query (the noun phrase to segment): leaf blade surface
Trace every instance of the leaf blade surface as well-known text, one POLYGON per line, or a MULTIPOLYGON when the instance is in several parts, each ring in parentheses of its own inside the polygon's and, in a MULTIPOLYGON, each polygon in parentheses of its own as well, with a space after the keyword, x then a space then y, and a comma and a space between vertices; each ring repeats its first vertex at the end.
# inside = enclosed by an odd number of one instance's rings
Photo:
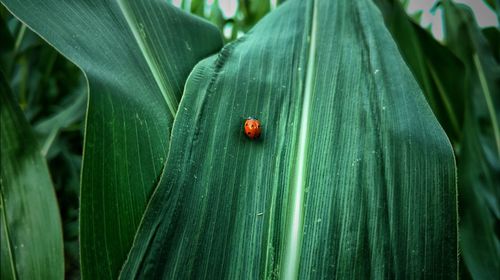
POLYGON ((221 278, 225 279, 297 277, 301 279, 409 276, 447 278, 457 273, 457 233, 456 172, 450 143, 433 115, 413 77, 401 58, 374 5, 369 1, 287 1, 263 20, 248 34, 196 66, 187 82, 181 110, 174 124, 172 145, 164 175, 149 205, 120 278, 221 278), (260 118, 264 130, 260 140, 251 142, 242 132, 243 119, 249 116, 260 118), (294 180, 304 187, 294 189, 294 180), (182 170, 181 177, 169 175, 182 170))
POLYGON ((83 278, 116 278, 132 242, 134 234, 152 190, 157 182, 168 151, 170 132, 177 106, 182 94, 184 82, 192 68, 199 60, 218 50, 222 44, 221 36, 214 26, 188 15, 161 0, 141 1, 33 1, 1 0, 3 4, 16 16, 65 56, 82 69, 88 81, 89 94, 85 132, 80 209, 81 270, 83 278))
POLYGON ((2 279, 64 279, 64 261, 62 228, 57 201, 46 162, 33 133, 22 112, 13 98, 4 77, 0 73, 0 137, 1 143, 0 206, 0 236, 1 242, 0 275, 2 279))

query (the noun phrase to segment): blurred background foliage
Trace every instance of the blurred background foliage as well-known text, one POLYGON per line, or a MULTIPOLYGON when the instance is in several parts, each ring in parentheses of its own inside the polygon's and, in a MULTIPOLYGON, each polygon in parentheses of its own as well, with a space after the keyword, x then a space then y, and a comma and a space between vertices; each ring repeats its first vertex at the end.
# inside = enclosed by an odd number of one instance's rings
MULTIPOLYGON (((444 31, 442 43, 433 38, 430 32, 420 27, 414 20, 419 21, 421 15, 417 14, 410 17, 406 14, 400 2, 396 0, 376 0, 385 18, 388 28, 399 47, 400 51, 421 87, 429 104, 446 132, 455 151, 458 174, 460 251, 461 275, 463 279, 496 279, 500 273, 500 245, 499 241, 500 229, 500 132, 499 128, 500 112, 500 61, 498 56, 500 35, 498 26, 481 29, 468 6, 454 3, 450 1, 438 1, 432 10, 441 9, 443 17, 442 21, 444 31)), ((485 4, 499 16, 500 6, 498 1, 487 1, 485 4)))
MULTIPOLYGON (((458 172, 461 263, 461 276, 466 279, 493 279, 500 274, 500 133, 499 129, 500 111, 500 32, 498 26, 480 28, 469 7, 448 1, 436 1, 433 11, 441 11, 444 33, 437 41, 431 32, 432 26, 421 27, 422 12, 409 15, 405 11, 409 1, 387 0, 374 0, 381 10, 387 25, 409 67, 423 90, 429 104, 448 135, 456 153, 458 172)), ((67 279, 76 279, 80 278, 78 251, 78 205, 80 173, 87 92, 87 86, 81 71, 0 6, 0 70, 9 82, 16 99, 37 135, 42 151, 48 162, 59 202, 63 226, 67 279)), ((205 18, 220 28, 227 43, 247 33, 257 21, 284 1, 273 0, 168 0, 173 4, 186 11, 205 18)), ((483 1, 499 18, 500 14, 500 0, 483 1)))
POLYGON ((83 135, 83 126, 87 95, 86 82, 79 69, 61 55, 44 41, 6 11, 4 7, 0 5, 0 70, 9 83, 13 93, 25 115, 36 134, 40 145, 48 163, 53 183, 57 194, 63 227, 65 255, 66 275, 69 279, 79 278, 78 229, 78 208, 80 171, 82 155, 83 135))

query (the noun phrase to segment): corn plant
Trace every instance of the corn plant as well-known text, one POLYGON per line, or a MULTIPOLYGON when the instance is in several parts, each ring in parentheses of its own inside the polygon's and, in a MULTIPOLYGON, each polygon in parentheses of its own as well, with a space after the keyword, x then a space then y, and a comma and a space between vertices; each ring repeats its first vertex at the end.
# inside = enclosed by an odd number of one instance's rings
MULTIPOLYGON (((411 50, 403 48, 406 37, 398 37, 390 23, 394 1, 376 1, 383 12, 371 1, 288 0, 259 21, 246 34, 225 44, 218 27, 159 0, 127 1, 0 0, 9 11, 83 71, 86 84, 87 100, 80 188, 79 230, 81 275, 83 279, 182 278, 226 279, 413 278, 456 278, 458 274, 458 230, 457 183, 463 189, 455 160, 457 154, 458 169, 472 170, 460 161, 475 154, 467 147, 457 152, 457 143, 473 143, 477 138, 463 142, 464 127, 476 129, 473 105, 446 95, 455 89, 464 97, 467 88, 486 84, 492 98, 491 122, 497 120, 495 78, 471 69, 490 60, 481 53, 468 58, 466 51, 445 49, 405 17, 398 17, 413 41, 434 44, 449 64, 430 63, 422 68, 411 60, 411 50), (261 120, 262 136, 252 140, 243 133, 243 125, 248 116, 261 120), (447 73, 433 67, 456 64, 467 86, 453 85, 447 73), (460 116, 462 108, 468 108, 470 115, 460 116)), ((1 79, 2 164, 1 183, 2 237, 1 279, 59 279, 64 277, 63 244, 57 206, 40 146, 11 94, 6 78, 1 79), (19 205, 30 211, 19 211, 19 205)), ((46 127, 58 127, 80 107, 75 106, 46 127)), ((424 61, 433 59, 423 47, 417 49, 424 61)), ((460 230, 467 236, 475 220, 460 230)), ((495 250, 487 254, 495 268, 495 250)), ((494 270, 475 265, 486 275, 494 270)), ((473 252, 465 263, 474 263, 473 252)), ((463 245, 464 253, 475 250, 463 245)), ((487 235, 495 245, 495 236, 487 235)), ((488 133, 496 134, 495 125, 488 133)), ((496 179, 492 174, 491 189, 496 179)), ((455 6, 445 3, 448 10, 455 6)))

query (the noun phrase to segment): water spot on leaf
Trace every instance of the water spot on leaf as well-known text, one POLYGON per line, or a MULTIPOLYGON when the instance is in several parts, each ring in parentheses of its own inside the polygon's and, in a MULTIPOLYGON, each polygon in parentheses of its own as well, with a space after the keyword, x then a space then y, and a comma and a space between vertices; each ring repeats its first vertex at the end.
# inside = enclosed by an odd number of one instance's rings
POLYGON ((140 35, 144 40, 147 37, 144 25, 142 24, 144 23, 139 23, 139 31, 140 35))
POLYGON ((192 51, 192 49, 188 42, 186 41, 184 41, 185 44, 188 51, 192 51))

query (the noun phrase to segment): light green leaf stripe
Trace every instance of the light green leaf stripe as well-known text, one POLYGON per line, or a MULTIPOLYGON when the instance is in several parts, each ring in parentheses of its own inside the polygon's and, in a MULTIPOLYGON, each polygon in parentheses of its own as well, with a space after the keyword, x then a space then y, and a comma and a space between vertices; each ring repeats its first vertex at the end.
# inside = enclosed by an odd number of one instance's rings
POLYGON ((294 169, 291 174, 290 187, 290 200, 285 235, 284 257, 281 270, 283 275, 283 279, 297 279, 300 265, 300 256, 303 234, 304 204, 305 187, 307 175, 307 156, 309 129, 309 124, 311 116, 311 109, 312 98, 314 94, 314 77, 316 73, 316 64, 317 20, 316 0, 313 0, 308 7, 312 14, 308 19, 311 26, 307 41, 309 42, 308 53, 306 60, 306 74, 302 105, 300 118, 300 124, 294 134, 298 139, 296 154, 293 163, 294 169))
POLYGON ((1 163, 0 184, 0 278, 4 280, 13 279, 64 279, 64 259, 62 229, 57 200, 55 194, 47 165, 32 131, 23 114, 13 98, 3 75, 0 72, 0 159, 1 163))
POLYGON ((493 102, 492 96, 489 89, 488 84, 486 80, 484 71, 482 67, 479 59, 477 53, 474 53, 472 56, 474 64, 477 69, 477 73, 481 86, 483 95, 484 95, 485 102, 487 106, 490 119, 491 119, 495 142, 496 143, 497 153, 498 158, 500 158, 500 129, 498 124, 497 117, 498 111, 496 114, 495 108, 493 102))
POLYGON ((456 171, 451 146, 385 27, 381 15, 371 1, 311 1, 289 0, 261 20, 251 32, 226 47, 218 54, 200 62, 190 74, 173 128, 171 147, 164 174, 149 204, 128 258, 120 275, 120 279, 384 279, 388 278, 419 279, 423 278, 448 279, 457 277, 457 228, 456 171), (263 127, 261 139, 252 141, 243 134, 243 122, 250 115, 261 120, 263 127))
MULTIPOLYGON (((162 69, 172 66, 168 64, 162 66, 158 56, 158 49, 162 49, 162 45, 154 45, 157 41, 149 39, 147 31, 143 22, 146 20, 152 20, 148 13, 144 13, 139 9, 133 9, 136 8, 131 6, 134 4, 127 0, 119 0, 118 3, 124 15, 137 43, 140 48, 143 55, 161 92, 172 115, 174 118, 179 103, 178 92, 172 92, 172 86, 169 82, 167 71, 162 69)), ((160 29, 160 26, 155 27, 160 29)), ((179 88, 181 86, 175 85, 179 88)))
POLYGON ((80 243, 82 278, 87 279, 115 279, 131 246, 134 234, 152 190, 157 183, 167 155, 171 129, 178 102, 181 98, 184 83, 193 67, 199 60, 219 50, 222 45, 222 38, 216 27, 183 12, 162 0, 128 1, 76 0, 72 1, 54 0, 41 1, 33 0, 0 0, 12 13, 83 70, 88 80, 89 95, 86 119, 80 202, 80 243))

